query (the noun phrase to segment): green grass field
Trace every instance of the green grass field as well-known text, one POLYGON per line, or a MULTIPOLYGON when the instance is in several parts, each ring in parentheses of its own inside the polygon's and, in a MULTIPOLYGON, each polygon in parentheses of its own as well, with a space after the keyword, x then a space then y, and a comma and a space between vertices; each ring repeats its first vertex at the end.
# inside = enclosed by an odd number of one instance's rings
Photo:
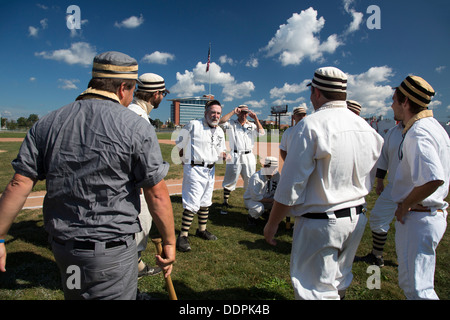
MULTIPOLYGON (((197 225, 196 217, 190 231, 192 251, 187 253, 178 253, 172 276, 173 283, 179 300, 292 300, 294 296, 289 276, 289 263, 292 238, 292 230, 286 230, 284 221, 280 226, 277 238, 279 244, 276 248, 266 244, 263 235, 264 220, 257 227, 248 227, 246 221, 246 211, 242 200, 243 190, 238 188, 232 195, 230 200, 233 207, 227 215, 220 215, 222 196, 221 190, 215 191, 207 229, 219 237, 217 241, 210 242, 202 240, 194 236, 197 225)), ((7 238, 7 272, 0 274, 0 300, 63 300, 59 272, 47 242, 47 236, 43 228, 42 210, 22 210, 12 227, 7 238)), ((397 270, 394 240, 395 227, 393 222, 385 249, 385 267, 381 268, 381 289, 368 289, 366 282, 371 274, 367 273, 368 265, 361 263, 353 264, 354 279, 345 297, 349 300, 403 300, 404 296, 397 284, 397 270)), ((450 300, 450 238, 447 231, 437 250, 437 262, 435 278, 436 292, 442 300, 450 300)), ((12 169, 9 163, 16 156, 20 143, 0 143, 0 150, 8 150, 0 154, 0 186, 2 191, 12 175, 12 169)), ((169 299, 161 275, 139 279, 139 289, 157 299, 169 299)), ((182 208, 180 196, 171 196, 177 234, 180 228, 182 208)), ((368 223, 358 251, 357 255, 364 255, 371 250, 372 240, 368 223)), ((144 261, 153 265, 155 251, 151 242, 143 255, 144 261)), ((377 197, 372 191, 367 198, 368 217, 377 197)), ((169 156, 173 146, 162 146, 163 158, 170 162, 169 156)), ((171 165, 170 173, 175 177, 180 177, 180 166, 171 165)), ((224 173, 224 168, 218 168, 218 172, 224 173)))

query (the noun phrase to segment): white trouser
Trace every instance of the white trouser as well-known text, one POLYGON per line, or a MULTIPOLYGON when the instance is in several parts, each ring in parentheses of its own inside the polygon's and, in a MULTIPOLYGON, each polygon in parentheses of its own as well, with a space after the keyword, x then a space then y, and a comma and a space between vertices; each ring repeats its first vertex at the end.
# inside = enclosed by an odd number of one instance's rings
POLYGON ((201 207, 210 207, 212 204, 212 198, 215 180, 215 167, 210 169, 206 167, 198 166, 192 166, 189 164, 184 164, 183 169, 182 200, 183 208, 188 210, 196 214, 201 207))
POLYGON ((436 259, 436 248, 443 236, 447 226, 447 210, 443 212, 409 212, 404 220, 404 224, 397 221, 395 225, 396 229, 395 239, 398 263, 398 271, 399 285, 402 289, 407 299, 439 299, 434 289, 434 279, 436 259))
POLYGON ((258 218, 264 213, 265 209, 269 209, 272 207, 272 203, 263 203, 258 201, 250 200, 244 200, 245 207, 249 210, 248 211, 249 215, 253 218, 258 218))
POLYGON ((256 161, 255 157, 253 153, 246 154, 238 153, 234 153, 231 160, 228 162, 227 160, 226 170, 222 186, 230 191, 234 191, 240 174, 242 176, 244 183, 244 190, 248 189, 247 188, 249 179, 256 171, 256 161))
POLYGON ((135 234, 135 238, 137 245, 137 251, 140 252, 144 251, 146 249, 148 241, 148 237, 152 224, 152 217, 150 213, 143 193, 142 195, 141 193, 140 198, 141 210, 138 217, 142 230, 141 232, 135 234))
POLYGON ((391 222, 393 221, 397 207, 397 203, 393 202, 391 198, 392 185, 388 184, 386 187, 377 199, 373 208, 371 211, 369 220, 370 226, 371 231, 377 233, 386 233, 389 231, 391 222))
POLYGON ((356 215, 356 210, 352 209, 352 217, 335 218, 334 214, 329 214, 329 219, 312 219, 301 217, 296 217, 291 255, 290 269, 292 282, 296 299, 307 300, 319 300, 340 299, 339 292, 347 289, 353 279, 352 268, 353 260, 364 231, 367 219, 363 213, 356 215))

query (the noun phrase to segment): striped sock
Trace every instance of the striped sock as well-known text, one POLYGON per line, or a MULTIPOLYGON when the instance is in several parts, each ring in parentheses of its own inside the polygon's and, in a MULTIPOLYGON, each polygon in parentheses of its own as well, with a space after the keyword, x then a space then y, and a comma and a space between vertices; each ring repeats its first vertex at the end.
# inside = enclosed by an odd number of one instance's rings
POLYGON ((387 240, 387 237, 388 233, 378 233, 372 232, 373 242, 373 248, 372 252, 376 257, 380 257, 383 255, 384 247, 385 244, 387 240))
POLYGON ((205 231, 209 213, 209 207, 201 207, 199 211, 198 212, 198 219, 199 231, 205 231))
POLYGON ((187 238, 189 230, 194 218, 194 213, 186 209, 183 211, 182 218, 182 222, 181 231, 180 235, 187 238))
POLYGON ((231 192, 231 191, 225 188, 224 187, 223 196, 224 200, 224 204, 228 204, 229 199, 231 192))

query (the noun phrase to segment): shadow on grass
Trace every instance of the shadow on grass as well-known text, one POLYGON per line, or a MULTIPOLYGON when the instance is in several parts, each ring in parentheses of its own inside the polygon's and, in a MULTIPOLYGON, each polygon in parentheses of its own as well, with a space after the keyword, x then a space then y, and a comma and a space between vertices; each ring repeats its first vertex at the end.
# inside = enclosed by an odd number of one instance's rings
MULTIPOLYGON (((178 300, 242 300, 242 296, 247 300, 285 300, 285 297, 269 289, 254 286, 249 288, 233 288, 201 291, 193 290, 182 281, 174 280, 173 283, 177 296, 178 300)), ((146 292, 152 299, 159 300, 169 300, 168 294, 157 292, 146 292)))
POLYGON ((0 288, 7 289, 15 290, 41 287, 53 290, 61 289, 61 284, 59 274, 59 270, 55 262, 32 252, 15 252, 7 255, 6 273, 0 273, 0 288))

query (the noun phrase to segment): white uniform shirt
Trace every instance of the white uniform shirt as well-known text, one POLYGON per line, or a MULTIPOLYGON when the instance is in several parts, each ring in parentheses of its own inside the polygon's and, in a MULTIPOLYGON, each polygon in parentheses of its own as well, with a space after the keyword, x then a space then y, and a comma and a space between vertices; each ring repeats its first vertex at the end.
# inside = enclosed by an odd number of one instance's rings
POLYGON ((397 167, 399 162, 399 158, 398 153, 400 144, 403 139, 402 133, 404 126, 400 123, 388 130, 384 138, 384 143, 380 157, 377 164, 377 168, 384 170, 388 172, 388 183, 391 184, 393 183, 397 167))
POLYGON ((265 131, 263 128, 260 132, 255 124, 247 121, 242 126, 237 119, 234 120, 230 120, 221 125, 226 132, 229 138, 231 153, 235 150, 239 152, 252 151, 254 144, 256 136, 261 136, 265 135, 265 131))
POLYGON ((443 200, 448 196, 450 173, 450 140, 448 134, 438 121, 431 117, 427 117, 416 121, 407 132, 402 147, 403 156, 398 166, 393 186, 392 196, 395 203, 401 203, 410 193, 414 188, 435 180, 441 180, 445 182, 436 191, 421 203, 423 206, 438 209, 444 209, 448 207, 448 203, 443 200))
POLYGON ((279 149, 284 150, 282 151, 287 151, 290 143, 293 131, 294 126, 290 127, 285 130, 283 134, 280 142, 279 149))
POLYGON ((291 143, 283 169, 280 181, 275 194, 275 200, 289 206, 293 206, 292 211, 293 215, 297 216, 310 212, 327 212, 365 204, 365 197, 372 188, 376 170, 376 163, 380 155, 384 139, 370 127, 365 120, 347 109, 346 101, 333 101, 325 104, 294 127, 291 143))
POLYGON ((262 170, 261 170, 252 175, 249 181, 249 184, 245 193, 244 194, 244 200, 250 200, 259 202, 264 198, 273 198, 278 184, 279 183, 280 175, 278 171, 269 179, 263 174, 262 170))
POLYGON ((193 160, 197 164, 205 163, 206 164, 211 164, 221 160, 221 153, 226 151, 224 132, 220 127, 211 128, 207 123, 205 119, 204 119, 190 121, 181 131, 176 141, 177 147, 184 150, 183 155, 183 161, 190 164, 193 160))
MULTIPOLYGON (((143 118, 149 123, 150 123, 148 115, 144 109, 139 104, 143 102, 144 101, 138 100, 133 100, 133 101, 127 108, 132 111, 136 113, 143 118)), ((152 106, 150 110, 154 108, 152 106)), ((151 106, 150 104, 147 105, 151 106)))

